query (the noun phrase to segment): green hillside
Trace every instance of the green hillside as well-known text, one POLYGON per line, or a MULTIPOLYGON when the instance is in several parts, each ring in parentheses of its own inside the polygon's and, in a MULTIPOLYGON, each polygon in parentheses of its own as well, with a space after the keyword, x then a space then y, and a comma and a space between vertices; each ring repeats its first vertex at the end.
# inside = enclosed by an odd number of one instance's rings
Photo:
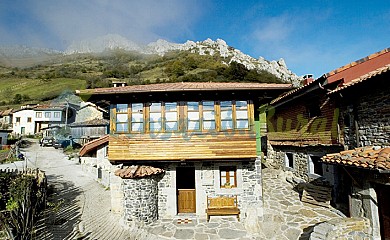
POLYGON ((170 52, 164 56, 152 55, 145 55, 119 50, 96 54, 81 54, 58 57, 37 65, 26 67, 16 67, 0 66, 0 107, 4 108, 29 102, 41 102, 53 99, 65 91, 73 91, 77 89, 104 87, 110 87, 112 80, 126 81, 129 85, 169 82, 212 81, 226 82, 231 81, 277 83, 282 81, 266 71, 258 73, 254 70, 248 70, 242 65, 234 62, 229 65, 225 64, 230 60, 217 56, 203 55, 187 52, 170 52))

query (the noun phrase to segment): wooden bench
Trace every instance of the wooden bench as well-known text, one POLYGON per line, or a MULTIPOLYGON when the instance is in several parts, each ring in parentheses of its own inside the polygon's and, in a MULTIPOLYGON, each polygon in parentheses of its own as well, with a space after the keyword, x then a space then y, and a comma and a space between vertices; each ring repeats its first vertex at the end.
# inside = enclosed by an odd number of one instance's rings
POLYGON ((236 215, 239 222, 240 220, 240 216, 239 218, 240 211, 238 207, 238 205, 237 196, 231 197, 223 196, 220 196, 216 197, 207 197, 207 207, 206 211, 207 215, 207 221, 211 220, 210 219, 210 216, 225 215, 236 215))

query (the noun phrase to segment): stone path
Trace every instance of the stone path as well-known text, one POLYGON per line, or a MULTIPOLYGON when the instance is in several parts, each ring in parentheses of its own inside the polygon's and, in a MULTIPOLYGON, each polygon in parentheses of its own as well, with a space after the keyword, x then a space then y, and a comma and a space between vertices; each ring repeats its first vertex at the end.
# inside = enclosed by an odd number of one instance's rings
MULTIPOLYGON (((56 214, 48 214, 47 219, 41 230, 40 239, 152 239, 238 239, 243 240, 250 239, 301 240, 308 239, 313 227, 318 223, 334 218, 341 217, 336 210, 302 204, 299 199, 299 194, 293 189, 291 184, 278 177, 279 171, 264 168, 263 173, 264 217, 258 222, 258 231, 251 233, 245 230, 244 222, 237 222, 236 217, 212 217, 210 222, 190 215, 181 215, 173 219, 161 219, 152 224, 128 229, 123 228, 120 222, 120 216, 110 212, 110 192, 103 187, 81 170, 80 166, 77 162, 71 161, 59 150, 49 147, 40 147, 37 143, 22 151, 28 158, 28 167, 38 167, 46 171, 49 183, 55 192, 53 202, 59 204, 56 214), (187 223, 178 223, 186 219, 191 220, 187 223)), ((23 163, 19 162, 15 164, 0 165, 0 168, 22 168, 23 163)))

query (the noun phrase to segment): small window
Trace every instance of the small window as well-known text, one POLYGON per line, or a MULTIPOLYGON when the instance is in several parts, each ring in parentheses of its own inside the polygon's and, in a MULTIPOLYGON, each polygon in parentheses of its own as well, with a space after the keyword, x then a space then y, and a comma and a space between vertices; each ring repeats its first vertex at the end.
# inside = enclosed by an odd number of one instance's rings
POLYGON ((322 165, 323 165, 321 161, 319 156, 315 156, 309 155, 308 158, 308 165, 309 163, 308 170, 309 174, 314 174, 322 176, 323 174, 323 169, 322 165))
POLYGON ((22 119, 20 117, 16 117, 16 122, 19 123, 20 123, 20 119, 22 119))
POLYGON ((131 105, 131 116, 132 114, 131 121, 131 131, 138 132, 143 132, 144 128, 144 119, 143 108, 143 104, 141 103, 134 103, 132 104, 131 105))
POLYGON ((54 118, 60 118, 60 112, 54 112, 54 118))
POLYGON ((28 117, 27 120, 27 122, 32 122, 32 118, 30 117, 28 117))
POLYGON ((248 106, 247 101, 236 101, 236 128, 239 129, 247 129, 249 128, 248 113, 248 106))
POLYGON ((221 116, 221 128, 222 130, 226 130, 233 129, 233 108, 232 101, 222 101, 220 102, 221 116))
POLYGON ((175 102, 168 102, 164 104, 165 106, 165 130, 168 131, 174 131, 178 130, 178 120, 177 103, 175 102))
POLYGON ((187 105, 187 115, 188 123, 187 121, 188 129, 189 130, 200 130, 200 119, 199 106, 199 102, 188 102, 187 105))
POLYGON ((107 157, 108 157, 108 154, 109 146, 107 146, 105 147, 104 156, 107 157))
POLYGON ((51 116, 51 112, 45 112, 45 118, 50 118, 51 116))
POLYGON ((155 132, 163 130, 162 129, 162 103, 152 103, 150 104, 149 123, 149 127, 151 132, 155 132))
POLYGON ((215 121, 215 113, 214 102, 212 101, 204 101, 203 103, 202 101, 203 111, 203 129, 206 130, 214 130, 216 126, 215 121))
POLYGON ((286 153, 285 156, 285 166, 288 168, 294 168, 293 154, 291 153, 286 153))
POLYGON ((42 118, 42 112, 36 112, 36 118, 42 118))
POLYGON ((116 107, 116 113, 117 111, 116 118, 116 131, 119 132, 128 132, 128 105, 126 104, 117 104, 116 107))
POLYGON ((237 172, 236 167, 226 166, 222 166, 219 168, 220 172, 220 187, 223 188, 233 188, 237 187, 237 176, 236 178, 237 172))

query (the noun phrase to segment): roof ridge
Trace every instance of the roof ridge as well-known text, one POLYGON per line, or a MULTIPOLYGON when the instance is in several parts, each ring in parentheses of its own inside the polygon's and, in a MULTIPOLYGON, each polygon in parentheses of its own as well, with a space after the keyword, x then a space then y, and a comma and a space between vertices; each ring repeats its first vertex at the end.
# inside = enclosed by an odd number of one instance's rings
POLYGON ((390 48, 386 48, 382 50, 374 53, 362 58, 355 61, 349 63, 331 71, 325 74, 323 74, 327 77, 329 77, 341 72, 348 69, 360 64, 384 54, 390 52, 390 48))

